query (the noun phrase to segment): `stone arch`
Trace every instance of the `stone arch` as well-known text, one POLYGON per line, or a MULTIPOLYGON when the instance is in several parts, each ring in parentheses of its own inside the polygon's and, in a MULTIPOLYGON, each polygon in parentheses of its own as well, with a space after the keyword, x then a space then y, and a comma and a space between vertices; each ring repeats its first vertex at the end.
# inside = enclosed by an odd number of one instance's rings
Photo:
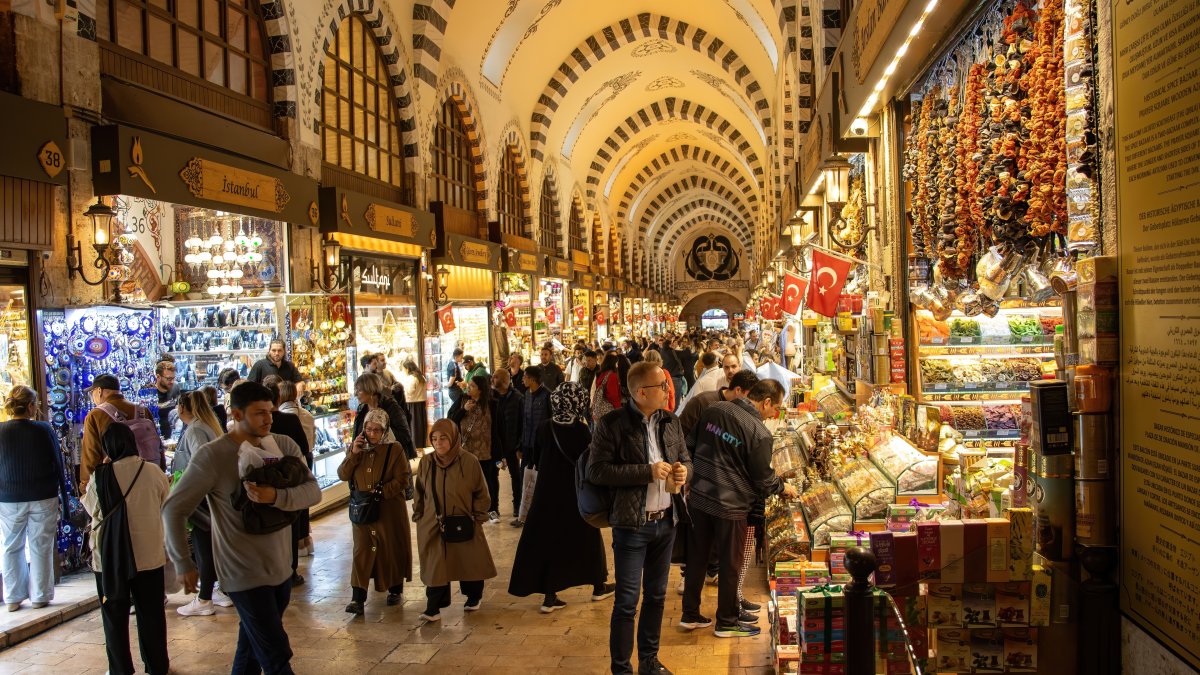
POLYGON ((521 194, 523 216, 527 221, 530 230, 536 234, 536 226, 532 219, 533 215, 532 204, 532 189, 529 178, 529 167, 527 159, 528 155, 523 135, 518 131, 515 120, 504 129, 497 152, 494 175, 498 177, 507 151, 510 146, 516 149, 515 160, 521 194))
MULTIPOLYGON (((719 153, 702 147, 685 144, 661 153, 658 157, 651 159, 634 177, 622 198, 621 207, 626 209, 643 186, 658 173, 675 163, 694 161, 710 166, 720 174, 726 176, 740 189, 752 206, 758 202, 757 191, 751 181, 751 177, 746 176, 740 171, 737 163, 729 161, 719 153)), ((589 176, 588 180, 590 185, 593 179, 589 176)), ((589 187, 589 197, 593 193, 589 187)), ((598 175, 594 182, 599 183, 598 175)))
POLYGON ((696 51, 717 63, 743 89, 763 128, 769 127, 771 116, 770 105, 762 88, 751 75, 749 67, 735 51, 715 34, 677 19, 648 12, 639 14, 635 17, 622 19, 595 32, 576 47, 559 66, 544 88, 535 106, 531 119, 530 139, 533 158, 541 160, 544 155, 544 147, 554 114, 560 106, 571 84, 579 79, 582 73, 621 48, 647 38, 657 37, 696 51))
MULTIPOLYGON (((485 147, 482 137, 480 117, 476 114, 479 108, 472 92, 466 84, 457 79, 451 79, 442 89, 438 104, 434 111, 434 115, 438 115, 447 101, 452 102, 459 112, 472 154, 474 165, 473 179, 477 192, 477 211, 481 214, 488 214, 488 197, 485 147)), ((429 157, 432 157, 432 145, 429 157)), ((431 144, 434 142, 431 134, 431 144)))
POLYGON ((540 247, 553 249, 555 255, 560 255, 564 247, 564 239, 563 235, 564 227, 562 216, 561 203, 562 197, 556 169, 553 162, 545 162, 543 166, 542 178, 538 183, 538 219, 535 224, 535 237, 540 247), (546 246, 541 240, 541 234, 542 198, 545 186, 548 181, 554 192, 550 201, 552 206, 551 216, 555 239, 551 246, 546 246))
POLYGON ((661 241, 664 232, 669 231, 674 224, 686 218, 697 211, 701 211, 718 214, 737 226, 730 228, 744 235, 749 242, 753 242, 752 234, 753 230, 752 225, 741 220, 737 213, 720 202, 709 199, 700 199, 688 203, 672 212, 664 218, 661 216, 650 222, 648 228, 645 219, 639 226, 639 233, 641 237, 655 236, 656 244, 661 241))
MULTIPOLYGON (((697 175, 693 175, 684 178, 662 189, 645 207, 643 218, 652 220, 660 209, 675 198, 689 192, 698 191, 717 195, 727 202, 735 206, 744 221, 749 222, 753 220, 750 210, 745 206, 739 196, 718 181, 697 175)), ((624 218, 627 213, 619 212, 618 217, 624 218)))
POLYGON ((443 41, 450 14, 457 0, 418 0, 413 6, 412 16, 414 29, 413 39, 414 57, 413 67, 416 78, 437 89, 439 66, 443 41))
POLYGON ((605 140, 596 152, 596 158, 591 163, 587 180, 588 184, 598 184, 608 165, 628 140, 640 132, 662 121, 677 119, 689 120, 702 125, 727 139, 745 159, 751 167, 759 186, 763 185, 764 173, 762 164, 750 143, 733 124, 714 111, 709 110, 702 105, 685 99, 669 97, 661 101, 650 104, 626 118, 605 140))
MULTIPOLYGON (((386 12, 383 0, 338 0, 327 8, 318 25, 318 36, 321 48, 315 59, 317 78, 313 101, 317 111, 321 111, 322 85, 324 78, 324 56, 341 25, 351 14, 360 14, 375 37, 382 58, 388 69, 389 80, 397 109, 401 141, 404 147, 404 169, 414 181, 420 172, 418 161, 419 145, 417 138, 417 107, 414 100, 411 80, 406 69, 407 57, 403 50, 402 41, 392 26, 392 20, 386 12)), ((323 114, 319 112, 313 116, 312 131, 320 137, 323 114)))
POLYGON ((700 326, 700 316, 707 310, 716 308, 726 311, 732 323, 733 314, 744 311, 746 303, 744 299, 725 291, 707 291, 699 293, 688 299, 684 303, 680 313, 680 321, 684 321, 690 326, 700 326))

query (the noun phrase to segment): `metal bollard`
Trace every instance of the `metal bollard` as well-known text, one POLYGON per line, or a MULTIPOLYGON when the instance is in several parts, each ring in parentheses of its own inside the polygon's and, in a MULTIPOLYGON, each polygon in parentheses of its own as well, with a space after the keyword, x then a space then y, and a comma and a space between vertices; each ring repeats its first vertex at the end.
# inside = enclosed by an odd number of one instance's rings
POLYGON ((845 600, 846 675, 875 675, 875 639, 873 627, 874 599, 869 578, 876 568, 876 556, 868 549, 860 546, 847 549, 845 556, 845 565, 853 580, 843 588, 845 600))

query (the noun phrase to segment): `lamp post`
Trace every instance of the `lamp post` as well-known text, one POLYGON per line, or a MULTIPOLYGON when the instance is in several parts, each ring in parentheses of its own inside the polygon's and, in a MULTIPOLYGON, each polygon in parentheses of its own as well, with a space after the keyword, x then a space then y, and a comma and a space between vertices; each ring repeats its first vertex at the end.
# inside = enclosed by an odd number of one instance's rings
MULTIPOLYGON (((97 196, 97 201, 85 211, 84 215, 90 219, 92 225, 93 243, 95 258, 92 263, 93 268, 100 271, 98 278, 93 281, 86 274, 84 267, 81 243, 76 240, 73 233, 67 232, 67 266, 69 279, 74 279, 77 275, 88 286, 99 286, 107 280, 112 266, 107 254, 112 242, 112 223, 117 213, 97 196)), ((115 300, 120 301, 118 284, 115 300)))

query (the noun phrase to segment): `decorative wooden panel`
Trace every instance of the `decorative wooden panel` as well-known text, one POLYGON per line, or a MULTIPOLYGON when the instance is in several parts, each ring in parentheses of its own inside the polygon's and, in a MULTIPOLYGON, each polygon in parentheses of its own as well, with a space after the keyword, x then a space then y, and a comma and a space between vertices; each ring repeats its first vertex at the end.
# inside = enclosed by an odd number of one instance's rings
POLYGON ((4 176, 0 176, 0 246, 25 249, 48 250, 52 248, 54 195, 55 185, 4 176))

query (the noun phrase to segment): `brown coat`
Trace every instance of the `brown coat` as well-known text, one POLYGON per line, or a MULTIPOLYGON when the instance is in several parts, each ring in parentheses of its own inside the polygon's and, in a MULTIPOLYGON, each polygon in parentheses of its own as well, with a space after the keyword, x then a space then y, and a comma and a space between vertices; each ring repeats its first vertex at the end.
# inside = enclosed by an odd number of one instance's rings
MULTIPOLYGON (((105 455, 102 444, 103 434, 114 418, 104 411, 93 408, 85 417, 80 452, 79 485, 81 492, 86 490, 91 475, 103 460, 105 455)), ((111 404, 127 418, 133 418, 136 413, 136 408, 134 404, 126 400, 119 394, 105 401, 111 404)))
POLYGON ((351 586, 365 589, 373 579, 376 591, 385 591, 412 579, 411 529, 405 498, 405 493, 411 469, 403 447, 393 443, 388 457, 388 445, 381 445, 369 451, 357 453, 348 451, 338 470, 339 479, 353 483, 358 490, 372 490, 380 479, 384 480, 380 518, 372 524, 352 525, 353 547, 351 586))
POLYGON ((489 460, 492 456, 492 425, 491 412, 483 407, 476 405, 464 415, 459 425, 462 447, 481 461, 489 460))
POLYGON ((434 454, 423 456, 418 467, 413 510, 416 523, 422 582, 428 587, 444 586, 453 581, 476 581, 495 577, 497 572, 481 525, 487 521, 490 496, 479 461, 471 453, 461 452, 447 468, 436 467, 436 494, 442 515, 472 515, 476 523, 473 541, 458 543, 444 543, 435 509, 432 479, 434 467, 434 454))

